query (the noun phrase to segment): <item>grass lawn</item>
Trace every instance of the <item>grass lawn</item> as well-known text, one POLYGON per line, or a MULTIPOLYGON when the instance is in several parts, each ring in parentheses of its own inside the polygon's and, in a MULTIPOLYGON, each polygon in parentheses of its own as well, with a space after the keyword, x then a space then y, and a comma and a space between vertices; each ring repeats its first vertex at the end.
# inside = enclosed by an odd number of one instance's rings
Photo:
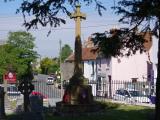
MULTIPOLYGON (((154 114, 154 108, 146 107, 132 105, 118 104, 109 102, 107 103, 101 103, 105 109, 104 110, 103 112, 95 114, 93 113, 89 116, 85 115, 77 116, 67 116, 63 117, 61 116, 57 116, 50 112, 45 112, 45 120, 153 120, 154 114)), ((7 116, 7 120, 22 120, 22 116, 24 115, 14 115, 12 114, 7 116)), ((29 116, 33 119, 35 119, 31 117, 33 116, 29 116)), ((36 120, 38 120, 37 118, 36 120)))
POLYGON ((48 113, 47 115, 46 113, 46 120, 153 120, 153 117, 154 109, 149 107, 136 106, 130 105, 126 105, 111 103, 105 103, 105 109, 103 113, 101 114, 93 114, 89 116, 82 116, 74 117, 76 116, 72 117, 74 116, 67 117, 69 116, 62 117, 53 115, 48 113))

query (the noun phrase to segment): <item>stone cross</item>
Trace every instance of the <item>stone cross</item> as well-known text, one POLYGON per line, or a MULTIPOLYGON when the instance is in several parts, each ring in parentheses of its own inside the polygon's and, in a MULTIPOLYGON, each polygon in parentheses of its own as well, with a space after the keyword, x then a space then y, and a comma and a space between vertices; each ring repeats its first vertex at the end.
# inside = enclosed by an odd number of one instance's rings
POLYGON ((34 85, 32 85, 32 83, 26 79, 25 79, 19 84, 18 89, 24 96, 24 111, 27 112, 29 111, 30 100, 29 99, 29 95, 34 89, 34 85))
POLYGON ((75 27, 75 36, 78 37, 76 36, 81 36, 81 21, 82 19, 86 19, 86 15, 80 12, 80 7, 82 6, 78 5, 76 7, 76 11, 73 13, 72 13, 70 17, 71 19, 74 18, 76 24, 75 27))
POLYGON ((82 68, 83 67, 82 64, 82 51, 81 36, 81 21, 82 19, 86 19, 86 15, 80 12, 80 5, 78 5, 76 6, 76 10, 75 12, 71 14, 70 18, 75 20, 75 54, 74 59, 75 63, 74 70, 74 75, 79 75, 79 76, 83 75, 82 68))

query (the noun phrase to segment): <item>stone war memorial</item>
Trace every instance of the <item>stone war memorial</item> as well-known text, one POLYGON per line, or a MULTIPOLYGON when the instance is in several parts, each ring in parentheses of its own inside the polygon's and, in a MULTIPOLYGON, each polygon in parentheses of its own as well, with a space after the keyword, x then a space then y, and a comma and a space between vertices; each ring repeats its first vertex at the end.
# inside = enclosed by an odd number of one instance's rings
POLYGON ((76 11, 70 15, 70 18, 75 20, 75 44, 74 63, 74 73, 72 77, 71 76, 69 84, 67 87, 64 93, 64 94, 63 98, 61 102, 56 103, 56 112, 60 115, 80 115, 84 114, 98 111, 100 107, 99 105, 95 104, 94 100, 93 102, 92 87, 86 83, 88 83, 88 81, 83 75, 82 68, 83 70, 82 59, 82 53, 81 34, 81 23, 82 19, 86 19, 86 15, 80 12, 80 5, 76 5, 76 11))

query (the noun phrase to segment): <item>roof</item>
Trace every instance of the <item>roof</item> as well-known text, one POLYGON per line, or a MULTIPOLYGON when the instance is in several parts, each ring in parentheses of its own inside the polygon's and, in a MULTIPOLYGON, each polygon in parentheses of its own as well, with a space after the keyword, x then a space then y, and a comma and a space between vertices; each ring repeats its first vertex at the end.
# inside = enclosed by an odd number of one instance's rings
MULTIPOLYGON (((92 60, 96 60, 97 56, 98 56, 97 52, 92 51, 94 50, 93 46, 92 48, 82 48, 82 61, 92 60)), ((74 54, 73 53, 65 60, 68 61, 74 61, 74 54)))

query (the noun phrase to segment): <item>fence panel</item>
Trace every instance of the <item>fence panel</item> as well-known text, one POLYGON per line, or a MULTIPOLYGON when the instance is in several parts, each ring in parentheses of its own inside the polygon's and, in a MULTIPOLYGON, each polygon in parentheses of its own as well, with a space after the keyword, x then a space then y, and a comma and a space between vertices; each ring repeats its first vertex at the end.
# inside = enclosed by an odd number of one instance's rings
POLYGON ((155 103, 151 100, 155 99, 151 96, 155 95, 155 85, 152 85, 150 82, 146 81, 138 81, 134 82, 131 80, 125 81, 127 80, 111 80, 110 82, 108 81, 99 83, 97 82, 89 82, 89 83, 92 87, 92 93, 95 99, 103 101, 108 99, 116 101, 121 101, 127 103, 155 103))

